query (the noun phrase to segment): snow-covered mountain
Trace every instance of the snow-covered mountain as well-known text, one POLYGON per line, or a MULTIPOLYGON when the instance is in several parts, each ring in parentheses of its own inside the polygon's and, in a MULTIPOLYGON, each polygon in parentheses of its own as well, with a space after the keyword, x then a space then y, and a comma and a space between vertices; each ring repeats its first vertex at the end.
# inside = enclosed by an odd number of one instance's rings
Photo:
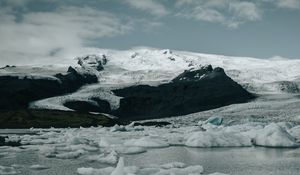
MULTIPOLYGON (((147 84, 155 86, 168 82, 181 73, 186 70, 192 70, 207 65, 224 68, 227 75, 240 84, 249 91, 258 94, 298 93, 300 81, 300 60, 295 60, 279 58, 275 59, 261 59, 245 57, 235 57, 180 51, 165 49, 141 48, 136 48, 128 50, 120 50, 98 49, 89 50, 88 53, 76 58, 65 67, 77 65, 81 70, 85 70, 97 75, 99 83, 85 86, 74 93, 33 102, 31 108, 47 108, 65 110, 71 110, 61 104, 75 99, 83 101, 93 102, 90 98, 97 97, 109 101, 111 108, 114 109, 118 108, 120 98, 114 95, 110 90, 140 84, 147 84)), ((50 66, 38 66, 32 67, 28 66, 20 67, 9 67, 0 69, 0 75, 6 75, 6 74, 29 78, 51 78, 55 72, 60 73, 65 69, 61 66, 52 65, 50 66)))

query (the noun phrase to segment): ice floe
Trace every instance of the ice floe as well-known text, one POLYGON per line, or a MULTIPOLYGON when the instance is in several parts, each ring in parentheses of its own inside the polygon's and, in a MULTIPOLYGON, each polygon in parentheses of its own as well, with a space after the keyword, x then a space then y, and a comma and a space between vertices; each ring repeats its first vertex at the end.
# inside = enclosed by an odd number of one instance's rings
MULTIPOLYGON (((186 165, 180 162, 173 162, 162 165, 124 166, 120 158, 126 154, 138 154, 146 152, 156 148, 163 148, 173 146, 200 147, 204 148, 211 147, 252 147, 256 146, 271 147, 284 147, 291 148, 300 147, 299 137, 300 133, 300 126, 290 123, 270 123, 270 124, 254 122, 232 125, 227 125, 223 123, 219 126, 205 120, 193 125, 170 125, 162 127, 146 126, 135 126, 132 124, 125 126, 102 127, 53 129, 32 129, 38 134, 32 135, 10 136, 10 139, 19 139, 24 146, 18 147, 1 147, 2 152, 0 158, 4 158, 13 156, 19 152, 29 151, 33 151, 42 156, 53 159, 76 159, 89 163, 93 162, 102 166, 94 167, 82 167, 77 169, 78 174, 85 175, 108 175, 114 172, 121 172, 125 175, 141 174, 150 175, 154 175, 177 174, 182 175, 203 173, 203 168, 199 165, 186 165), (119 165, 114 169, 119 160, 119 165), (6 151, 11 153, 5 153, 6 151)), ((0 171, 12 173, 19 171, 13 167, 1 167, 0 171)), ((43 168, 37 165, 29 168, 38 170, 43 168)))
POLYGON ((299 147, 300 145, 300 143, 297 142, 296 138, 291 135, 285 128, 277 124, 273 123, 264 128, 264 129, 258 131, 253 139, 254 144, 259 146, 274 147, 299 147))
POLYGON ((114 151, 112 151, 108 154, 92 155, 87 158, 90 161, 96 161, 100 163, 109 164, 116 164, 118 161, 118 153, 114 151))

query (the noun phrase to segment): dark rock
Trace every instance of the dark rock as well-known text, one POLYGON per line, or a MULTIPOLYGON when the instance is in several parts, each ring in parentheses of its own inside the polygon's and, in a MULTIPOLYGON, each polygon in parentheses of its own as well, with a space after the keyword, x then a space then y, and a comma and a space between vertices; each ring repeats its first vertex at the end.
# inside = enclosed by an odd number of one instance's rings
POLYGON ((68 69, 67 73, 65 75, 61 74, 57 74, 54 76, 60 79, 62 83, 62 87, 63 87, 65 92, 69 92, 67 93, 73 92, 80 88, 81 86, 98 82, 98 80, 97 76, 88 72, 82 71, 84 72, 78 72, 77 70, 70 66, 68 69))
POLYGON ((21 145, 20 141, 6 141, 6 138, 8 138, 8 136, 0 136, 0 146, 10 146, 14 147, 21 146, 21 145))
POLYGON ((63 104, 64 106, 74 110, 76 111, 85 112, 102 112, 100 111, 99 111, 98 106, 97 106, 86 101, 70 101, 68 102, 67 102, 63 104))
POLYGON ((119 96, 123 97, 120 101, 120 107, 112 113, 120 118, 127 118, 137 120, 143 119, 175 116, 184 115, 197 112, 216 108, 236 103, 242 103, 254 98, 254 96, 248 92, 226 75, 222 68, 218 68, 212 69, 211 65, 198 70, 186 71, 178 76, 170 83, 160 85, 156 87, 145 85, 141 85, 124 88, 125 89, 114 90, 114 93, 119 96))
POLYGON ((17 147, 22 145, 20 141, 9 141, 5 143, 5 146, 17 147))
POLYGON ((93 99, 96 103, 97 101, 98 107, 99 112, 106 113, 110 113, 111 111, 110 103, 104 100, 102 100, 98 98, 92 98, 92 101, 93 99))
POLYGON ((166 122, 165 121, 159 122, 154 121, 150 121, 148 122, 136 122, 135 121, 134 126, 150 126, 161 127, 169 125, 173 124, 172 123, 166 122))
POLYGON ((4 146, 5 145, 5 141, 6 137, 0 136, 0 146, 4 146))
POLYGON ((19 79, 18 77, 6 76, 0 76, 0 110, 5 110, 3 109, 9 110, 23 108, 27 108, 28 104, 33 101, 57 95, 64 93, 62 85, 59 81, 54 80, 40 79, 27 79, 29 78, 19 79))
POLYGON ((27 108, 29 103, 33 101, 46 98, 73 92, 77 90, 82 86, 86 84, 97 83, 98 79, 96 75, 85 72, 79 72, 73 68, 69 67, 68 71, 65 75, 61 74, 54 75, 57 79, 42 79, 20 78, 16 76, 0 76, 0 110, 5 110, 22 109, 27 108))

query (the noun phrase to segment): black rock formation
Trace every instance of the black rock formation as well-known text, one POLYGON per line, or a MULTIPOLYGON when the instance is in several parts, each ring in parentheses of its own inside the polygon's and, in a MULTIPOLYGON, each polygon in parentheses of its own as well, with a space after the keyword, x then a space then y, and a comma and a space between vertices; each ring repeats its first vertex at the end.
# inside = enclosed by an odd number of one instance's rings
POLYGON ((197 70, 185 71, 173 80, 172 82, 155 87, 147 85, 141 85, 129 87, 122 89, 114 90, 114 93, 119 96, 123 97, 120 102, 120 106, 113 114, 121 118, 133 119, 135 120, 166 117, 184 115, 197 112, 216 108, 236 103, 242 103, 254 98, 255 97, 240 86, 240 85, 227 76, 222 68, 217 68, 213 69, 210 65, 197 70))
POLYGON ((63 91, 68 93, 73 92, 77 90, 82 86, 88 84, 90 84, 98 82, 98 80, 97 76, 89 72, 85 72, 85 71, 80 72, 75 69, 71 67, 69 67, 67 73, 65 74, 57 74, 54 76, 61 80, 62 84, 63 91))
POLYGON ((20 78, 17 76, 0 76, 0 110, 10 110, 27 108, 29 103, 33 101, 46 98, 73 92, 77 90, 82 86, 86 84, 96 83, 98 80, 96 75, 84 72, 79 72, 70 66, 66 75, 60 74, 54 75, 59 79, 33 79, 29 77, 20 78))

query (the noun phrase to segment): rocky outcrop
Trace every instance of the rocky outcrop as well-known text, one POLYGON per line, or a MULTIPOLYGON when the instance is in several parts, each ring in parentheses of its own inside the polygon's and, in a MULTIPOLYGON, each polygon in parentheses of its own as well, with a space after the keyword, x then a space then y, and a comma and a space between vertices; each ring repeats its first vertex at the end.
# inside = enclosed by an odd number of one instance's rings
POLYGON ((69 67, 67 74, 58 74, 51 78, 45 79, 42 78, 38 79, 33 78, 30 76, 26 76, 22 77, 5 75, 6 76, 0 76, 0 110, 10 110, 27 108, 29 103, 33 101, 46 98, 73 92, 80 88, 82 86, 86 84, 96 83, 98 80, 97 76, 88 72, 81 72, 71 67, 69 67))
POLYGON ((242 103, 254 98, 254 96, 247 91, 225 74, 224 70, 221 68, 217 68, 213 69, 210 65, 197 70, 193 70, 185 71, 169 83, 160 85, 156 87, 145 85, 141 85, 129 87, 122 89, 114 90, 114 93, 119 96, 123 97, 120 102, 120 106, 113 114, 122 118, 128 118, 137 120, 141 119, 156 118, 184 115, 220 107, 235 103, 242 103))
POLYGON ((56 80, 46 79, 29 79, 25 78, 21 79, 19 77, 9 76, 0 76, 0 110, 12 110, 22 108, 26 108, 29 102, 57 95, 64 93, 62 86, 60 81, 56 80))
POLYGON ((86 55, 88 56, 80 57, 77 58, 78 62, 79 65, 84 68, 92 68, 98 71, 101 71, 105 68, 103 67, 107 62, 107 60, 106 55, 99 56, 97 55, 86 55))
POLYGON ((92 73, 86 71, 78 70, 74 69, 73 67, 69 67, 67 73, 65 74, 57 74, 54 76, 61 80, 62 84, 63 85, 61 85, 64 91, 69 93, 72 92, 76 91, 78 89, 82 86, 88 84, 90 84, 98 82, 98 79, 96 75, 92 73))

